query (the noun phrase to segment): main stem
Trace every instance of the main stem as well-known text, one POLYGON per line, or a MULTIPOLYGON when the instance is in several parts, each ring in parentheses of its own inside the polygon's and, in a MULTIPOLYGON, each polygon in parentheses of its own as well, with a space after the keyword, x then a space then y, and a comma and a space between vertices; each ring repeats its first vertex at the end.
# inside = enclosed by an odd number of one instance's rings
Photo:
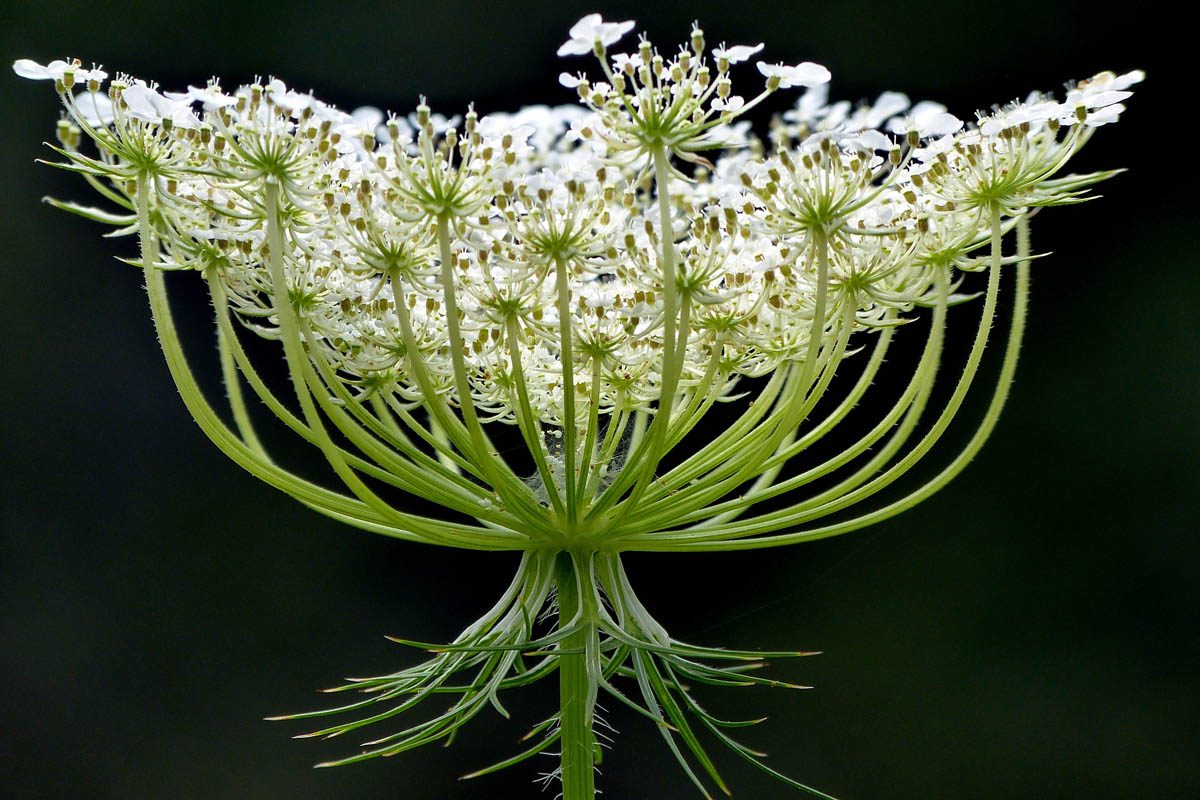
MULTIPOLYGON (((562 641, 561 648, 567 652, 558 656, 560 683, 561 777, 563 800, 595 800, 594 766, 595 740, 592 728, 591 692, 585 653, 588 637, 588 627, 583 626, 562 641)), ((560 626, 568 626, 575 622, 581 608, 580 583, 571 554, 565 551, 558 554, 555 566, 560 626)))

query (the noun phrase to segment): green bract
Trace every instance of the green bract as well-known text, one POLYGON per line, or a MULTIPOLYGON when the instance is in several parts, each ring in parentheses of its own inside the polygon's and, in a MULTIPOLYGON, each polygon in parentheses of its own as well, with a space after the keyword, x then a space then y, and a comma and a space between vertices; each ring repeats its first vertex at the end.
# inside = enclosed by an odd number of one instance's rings
POLYGON ((16 62, 18 75, 53 81, 67 109, 55 151, 110 204, 107 211, 54 200, 54 205, 139 236, 152 314, 170 371, 191 414, 214 443, 240 466, 318 512, 361 529, 428 544, 523 553, 518 575, 498 603, 449 645, 426 645, 430 660, 390 675, 348 683, 362 698, 334 709, 289 718, 341 715, 313 736, 394 724, 339 765, 446 739, 489 705, 504 715, 503 692, 558 673, 561 711, 532 729, 529 749, 474 776, 557 747, 566 800, 594 797, 596 701, 603 692, 650 720, 698 788, 725 785, 703 747, 712 739, 799 789, 825 796, 770 769, 727 731, 752 723, 717 720, 696 703, 687 685, 785 685, 754 673, 766 657, 802 656, 692 646, 672 638, 639 602, 620 561, 628 551, 712 551, 771 547, 841 534, 887 519, 941 489, 978 452, 1004 406, 1024 328, 1032 212, 1040 207, 1078 202, 1106 173, 1065 177, 1061 170, 1098 127, 1116 119, 1141 73, 1099 75, 1070 89, 1064 102, 1038 95, 965 126, 942 107, 889 93, 860 108, 825 103, 823 66, 759 64, 761 90, 748 102, 735 93, 729 71, 762 47, 720 47, 710 56, 699 28, 673 56, 643 40, 633 53, 607 53, 632 26, 588 16, 574 28, 562 54, 596 54, 602 76, 562 74, 584 105, 445 121, 422 103, 412 117, 387 119, 370 108, 346 114, 275 80, 226 92, 216 83, 178 95, 70 62, 16 62), (1001 370, 983 419, 961 453, 934 476, 886 503, 871 501, 910 472, 947 430, 973 386, 996 320, 1002 271, 1011 264, 1017 272, 1001 370), (206 283, 211 296, 232 425, 202 395, 184 354, 166 294, 169 270, 206 283), (252 424, 251 405, 260 405, 321 452, 343 487, 335 490, 295 475, 267 454, 252 424), (941 364, 948 309, 968 272, 987 273, 965 365, 941 364), (280 342, 293 385, 282 395, 264 381, 243 344, 249 334, 280 342), (779 89, 800 86, 806 92, 760 142, 738 118, 779 89), (924 338, 910 377, 897 387, 875 380, 897 334, 924 338), (889 394, 878 417, 844 430, 867 393, 889 394), (435 694, 453 698, 448 709, 414 725, 406 714, 435 694), (928 408, 938 372, 954 383, 943 405, 928 408), (813 458, 812 447, 837 429, 842 450, 813 458))

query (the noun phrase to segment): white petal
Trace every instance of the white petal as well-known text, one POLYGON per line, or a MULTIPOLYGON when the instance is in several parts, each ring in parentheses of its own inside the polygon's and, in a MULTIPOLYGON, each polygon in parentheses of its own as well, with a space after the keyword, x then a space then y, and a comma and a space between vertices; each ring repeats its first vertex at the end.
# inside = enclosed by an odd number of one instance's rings
POLYGON ((867 130, 855 135, 851 140, 855 144, 864 149, 875 151, 876 150, 889 150, 894 146, 894 142, 890 138, 875 130, 867 130))
POLYGON ((632 19, 617 23, 605 23, 599 32, 599 39, 607 46, 613 44, 621 38, 634 27, 635 23, 632 19))
POLYGON ((942 113, 947 111, 947 107, 940 103, 929 101, 921 101, 912 107, 910 114, 914 118, 922 118, 926 116, 931 116, 937 113, 942 113))
POLYGON ((963 127, 963 121, 948 113, 941 112, 922 120, 919 131, 923 138, 938 137, 949 135, 955 133, 963 127))
POLYGON ((1097 127, 1117 121, 1121 112, 1125 110, 1125 106, 1118 104, 1113 104, 1088 114, 1084 124, 1089 127, 1097 127))
POLYGON ((812 62, 804 62, 794 67, 791 76, 792 85, 800 85, 808 87, 824 84, 829 82, 831 78, 831 72, 823 66, 812 62))
POLYGON ((598 13, 593 13, 584 16, 571 27, 568 32, 572 39, 591 39, 593 36, 597 27, 602 24, 602 16, 598 13))
POLYGON ((372 132, 376 130, 383 122, 385 118, 384 114, 379 108, 372 106, 363 106, 352 110, 351 115, 355 122, 363 131, 372 132))
POLYGON ((909 108, 910 102, 909 98, 904 94, 896 92, 884 92, 877 99, 870 109, 866 117, 866 126, 879 128, 886 121, 904 112, 909 108))
POLYGON ((166 100, 140 82, 139 83, 126 88, 122 96, 131 116, 144 122, 160 122, 161 116, 157 102, 165 104, 166 100))
POLYGON ((1091 109, 1101 108, 1118 103, 1132 96, 1132 93, 1127 91, 1111 91, 1102 91, 1086 97, 1086 105, 1091 109))
POLYGON ((593 43, 576 39, 572 39, 562 45, 556 52, 557 56, 579 55, 583 55, 591 52, 593 48, 593 43))
POLYGON ((781 75, 783 70, 782 64, 772 64, 764 62, 757 62, 756 67, 761 74, 769 78, 781 75))
POLYGON ((1118 91, 1125 90, 1129 87, 1144 80, 1146 74, 1141 70, 1134 70, 1117 77, 1112 81, 1110 88, 1118 91))
POLYGON ((86 123, 93 126, 106 125, 114 121, 115 115, 112 101, 107 95, 99 92, 83 92, 76 95, 74 99, 77 108, 86 123))
POLYGON ((53 77, 45 66, 39 64, 29 59, 18 59, 13 64, 13 70, 19 77, 36 80, 47 79, 53 77))
POLYGON ((168 116, 171 120, 174 127, 186 129, 196 129, 200 127, 200 121, 191 110, 189 105, 185 104, 179 104, 172 107, 168 116))
POLYGON ((1006 125, 1005 121, 991 116, 980 121, 979 129, 982 134, 990 137, 995 136, 1005 129, 1006 125))
POLYGON ((763 50, 765 45, 762 42, 754 46, 738 45, 726 49, 722 48, 714 49, 713 55, 718 58, 725 58, 732 64, 745 62, 750 58, 763 50))
POLYGON ((740 110, 745 104, 744 98, 740 96, 735 95, 723 100, 719 98, 711 102, 714 109, 732 112, 740 110))
POLYGON ((194 86, 189 86, 187 94, 190 99, 202 103, 205 110, 209 111, 235 104, 237 98, 223 94, 210 87, 202 89, 194 86))

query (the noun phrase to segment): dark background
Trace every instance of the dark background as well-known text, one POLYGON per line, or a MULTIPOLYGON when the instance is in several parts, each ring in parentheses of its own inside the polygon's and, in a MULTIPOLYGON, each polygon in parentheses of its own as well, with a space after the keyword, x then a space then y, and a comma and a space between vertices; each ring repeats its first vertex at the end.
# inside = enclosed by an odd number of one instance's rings
MULTIPOLYGON (((667 51, 700 19, 712 44, 767 42, 770 60, 816 60, 834 71, 833 96, 855 100, 890 88, 945 102, 959 115, 1104 69, 1148 71, 1121 124, 1099 131, 1077 168, 1129 167, 1095 203, 1050 212, 1034 222, 1035 247, 1055 253, 1037 264, 1030 326, 1010 406, 982 456, 944 492, 902 517, 847 537, 761 554, 633 557, 629 562, 647 603, 679 637, 711 645, 813 648, 825 654, 780 668, 780 675, 816 686, 806 693, 748 690, 702 696, 716 708, 772 717, 745 737, 773 753, 770 763, 841 798, 1191 798, 1200 796, 1197 613, 1198 334, 1191 109, 1178 21, 1146 2, 1112 12, 1084 3, 857 2, 783 6, 755 2, 621 3, 236 3, 197 0, 187 3, 19 3, 0 12, 0 61, 76 56, 180 88, 217 72, 231 85, 268 72, 348 108, 368 102, 406 112, 422 91, 446 114, 476 99, 481 111, 572 99, 554 78, 566 65, 552 55, 571 23, 588 10, 636 20, 667 51)), ((37 203, 44 194, 92 201, 83 183, 35 163, 59 113, 50 87, 0 76, 0 243, 0 464, 0 796, 18 798, 548 798, 531 781, 551 758, 473 783, 454 777, 516 751, 516 739, 553 696, 549 683, 514 703, 515 721, 484 715, 457 744, 343 769, 312 771, 311 763, 351 752, 356 741, 291 742, 302 726, 261 722, 261 716, 319 706, 314 688, 411 663, 413 656, 381 635, 445 640, 482 610, 509 579, 513 558, 409 546, 336 526, 259 483, 222 458, 187 418, 156 347, 138 273, 112 259, 134 243, 100 240, 100 228, 37 203)), ((600 781, 608 798, 685 798, 693 793, 648 725, 618 708, 609 716, 621 731, 600 781)), ((722 753, 736 797, 789 798, 789 791, 722 753)), ((211 346, 202 296, 182 318, 197 354, 211 346)), ((291 462, 316 474, 320 461, 278 436, 291 462)), ((751 67, 742 86, 749 95, 760 80, 751 67)))

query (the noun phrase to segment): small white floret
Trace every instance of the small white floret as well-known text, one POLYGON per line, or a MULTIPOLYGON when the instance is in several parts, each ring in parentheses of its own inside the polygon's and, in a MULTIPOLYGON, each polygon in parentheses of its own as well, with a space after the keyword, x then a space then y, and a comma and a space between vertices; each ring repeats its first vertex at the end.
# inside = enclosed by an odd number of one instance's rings
POLYGON ((727 48, 723 47, 714 48, 712 54, 714 58, 727 60, 730 64, 742 63, 763 50, 765 45, 762 42, 754 46, 739 45, 727 48))
POLYGON ((614 44, 634 27, 635 22, 631 20, 613 23, 605 22, 599 14, 594 13, 582 17, 569 31, 570 39, 558 48, 557 55, 562 56, 587 54, 593 51, 597 43, 605 47, 614 44))
POLYGON ((757 67, 760 72, 769 79, 778 78, 779 82, 778 88, 786 89, 798 86, 813 87, 828 83, 831 78, 831 73, 824 66, 811 62, 803 62, 794 66, 758 62, 757 67))
POLYGON ((55 60, 44 66, 29 59, 17 59, 13 65, 13 70, 19 76, 27 79, 40 80, 52 80, 63 81, 66 74, 71 73, 77 82, 95 81, 100 82, 107 78, 107 73, 97 68, 89 69, 83 69, 79 61, 68 62, 63 60, 55 60))
POLYGON ((186 99, 173 99, 165 97, 139 80, 125 90, 122 96, 131 117, 148 123, 158 123, 168 119, 175 127, 193 129, 199 127, 200 122, 192 112, 190 101, 186 99))

